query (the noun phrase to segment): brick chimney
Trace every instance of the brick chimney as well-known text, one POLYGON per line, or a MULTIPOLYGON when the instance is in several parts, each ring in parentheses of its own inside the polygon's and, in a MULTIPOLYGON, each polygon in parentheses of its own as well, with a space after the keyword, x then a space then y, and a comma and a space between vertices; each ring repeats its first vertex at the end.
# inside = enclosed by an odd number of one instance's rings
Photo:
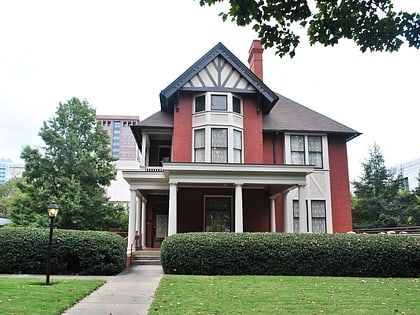
POLYGON ((253 40, 253 41, 249 50, 249 55, 248 62, 250 66, 250 70, 260 79, 263 80, 263 57, 262 59, 263 49, 260 40, 253 40))

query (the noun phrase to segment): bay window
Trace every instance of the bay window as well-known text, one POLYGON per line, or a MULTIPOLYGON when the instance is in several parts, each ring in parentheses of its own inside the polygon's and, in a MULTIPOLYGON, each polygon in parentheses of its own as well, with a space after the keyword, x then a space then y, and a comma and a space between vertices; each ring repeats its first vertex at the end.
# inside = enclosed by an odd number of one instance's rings
POLYGON ((197 162, 204 162, 205 160, 205 129, 199 129, 194 131, 194 160, 197 162))
POLYGON ((208 93, 199 95, 194 98, 194 113, 198 113, 208 111, 214 111, 231 112, 239 114, 243 113, 242 112, 242 100, 241 98, 230 93, 208 93))
POLYGON ((225 128, 212 128, 211 131, 211 162, 222 163, 226 163, 228 160, 228 153, 227 155, 228 148, 227 129, 225 128))
POLYGON ((241 163, 242 161, 243 148, 242 137, 242 131, 229 127, 214 127, 208 126, 203 128, 195 129, 193 133, 194 137, 193 158, 195 162, 230 163, 241 163))

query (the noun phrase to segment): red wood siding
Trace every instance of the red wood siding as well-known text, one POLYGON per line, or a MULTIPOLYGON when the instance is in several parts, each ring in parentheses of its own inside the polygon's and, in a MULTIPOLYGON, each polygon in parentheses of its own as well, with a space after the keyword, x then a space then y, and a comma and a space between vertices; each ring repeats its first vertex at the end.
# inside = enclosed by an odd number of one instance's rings
POLYGON ((263 147, 262 124, 262 113, 257 113, 257 103, 255 97, 243 97, 244 117, 244 163, 263 163, 263 147))
POLYGON ((269 199, 266 192, 264 190, 250 189, 243 189, 243 232, 270 232, 270 210, 269 199))
POLYGON ((275 201, 276 225, 276 232, 283 232, 284 230, 284 215, 283 211, 284 207, 284 202, 283 195, 279 194, 276 199, 275 197, 275 201))
POLYGON ((192 152, 192 97, 183 95, 185 96, 180 96, 178 110, 174 109, 174 129, 173 133, 172 154, 172 162, 191 162, 192 152))
POLYGON ((349 178, 348 171, 347 150, 345 141, 341 137, 335 136, 329 136, 328 140, 329 146, 329 156, 330 172, 331 192, 332 214, 333 228, 333 232, 338 233, 344 233, 352 230, 352 221, 350 197, 349 178))
POLYGON ((275 133, 264 133, 263 138, 263 164, 284 164, 284 147, 283 143, 284 135, 280 134, 276 135, 275 133))

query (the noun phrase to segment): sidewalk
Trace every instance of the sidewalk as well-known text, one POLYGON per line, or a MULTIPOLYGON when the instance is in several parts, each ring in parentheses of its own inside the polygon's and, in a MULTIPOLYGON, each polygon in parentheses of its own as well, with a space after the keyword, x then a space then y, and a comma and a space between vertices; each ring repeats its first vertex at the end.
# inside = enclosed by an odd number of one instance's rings
MULTIPOLYGON (((145 265, 137 265, 125 270, 121 273, 115 276, 107 277, 107 282, 101 287, 63 313, 63 315, 146 315, 151 304, 153 297, 163 273, 161 266, 145 265)), ((50 276, 53 278, 56 276, 50 276)))

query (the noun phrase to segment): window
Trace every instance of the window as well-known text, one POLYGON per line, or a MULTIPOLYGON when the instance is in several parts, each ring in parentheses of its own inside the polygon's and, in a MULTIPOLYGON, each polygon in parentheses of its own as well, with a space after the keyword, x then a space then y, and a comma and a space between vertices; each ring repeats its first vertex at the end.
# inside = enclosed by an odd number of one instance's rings
MULTIPOLYGON (((310 209, 312 225, 311 224, 312 233, 327 233, 326 224, 326 205, 325 200, 310 200, 311 209, 310 209)), ((293 200, 293 232, 299 232, 299 204, 298 200, 293 200)))
POLYGON ((205 111, 205 95, 202 95, 195 98, 195 112, 200 112, 205 111))
POLYGON ((291 135, 290 138, 291 164, 302 165, 313 165, 318 168, 322 168, 323 166, 322 138, 322 136, 313 136, 295 135, 291 135))
POLYGON ((316 167, 322 168, 323 165, 322 160, 322 140, 321 136, 308 136, 308 153, 309 151, 308 160, 308 164, 313 165, 316 167))
POLYGON ((312 224, 312 232, 315 233, 326 233, 326 208, 325 201, 321 200, 313 200, 311 202, 312 224))
POLYGON ((114 121, 113 124, 112 146, 112 156, 117 159, 119 158, 120 137, 121 129, 121 122, 119 121, 114 121))
POLYGON ((305 163, 305 153, 304 136, 298 136, 294 135, 290 137, 291 147, 291 163, 293 164, 304 165, 305 163))
POLYGON ((205 162, 205 129, 199 129, 194 131, 194 161, 197 162, 205 162))
POLYGON ((222 111, 233 112, 238 114, 242 114, 242 100, 241 98, 230 93, 226 93, 222 94, 223 93, 213 94, 209 92, 208 93, 195 96, 194 101, 193 107, 194 109, 194 113, 198 113, 206 111, 222 111))
POLYGON ((228 162, 228 157, 227 153, 228 149, 227 140, 227 129, 225 128, 214 128, 212 129, 211 130, 211 162, 224 163, 228 162))
POLYGON ((232 205, 231 197, 205 197, 205 232, 231 232, 231 214, 232 210, 231 203, 232 205))
MULTIPOLYGON (((297 200, 293 200, 293 231, 296 233, 300 231, 299 213, 299 201, 297 200)), ((307 204, 306 207, 307 209, 307 204)), ((307 228, 306 229, 307 231, 307 228)))
POLYGON ((227 109, 227 95, 211 95, 211 110, 217 110, 226 111, 227 109))
POLYGON ((238 113, 240 114, 241 112, 241 100, 238 98, 234 96, 233 97, 233 112, 238 113))
POLYGON ((233 162, 236 163, 241 163, 242 161, 242 132, 237 130, 234 130, 233 133, 233 162))

